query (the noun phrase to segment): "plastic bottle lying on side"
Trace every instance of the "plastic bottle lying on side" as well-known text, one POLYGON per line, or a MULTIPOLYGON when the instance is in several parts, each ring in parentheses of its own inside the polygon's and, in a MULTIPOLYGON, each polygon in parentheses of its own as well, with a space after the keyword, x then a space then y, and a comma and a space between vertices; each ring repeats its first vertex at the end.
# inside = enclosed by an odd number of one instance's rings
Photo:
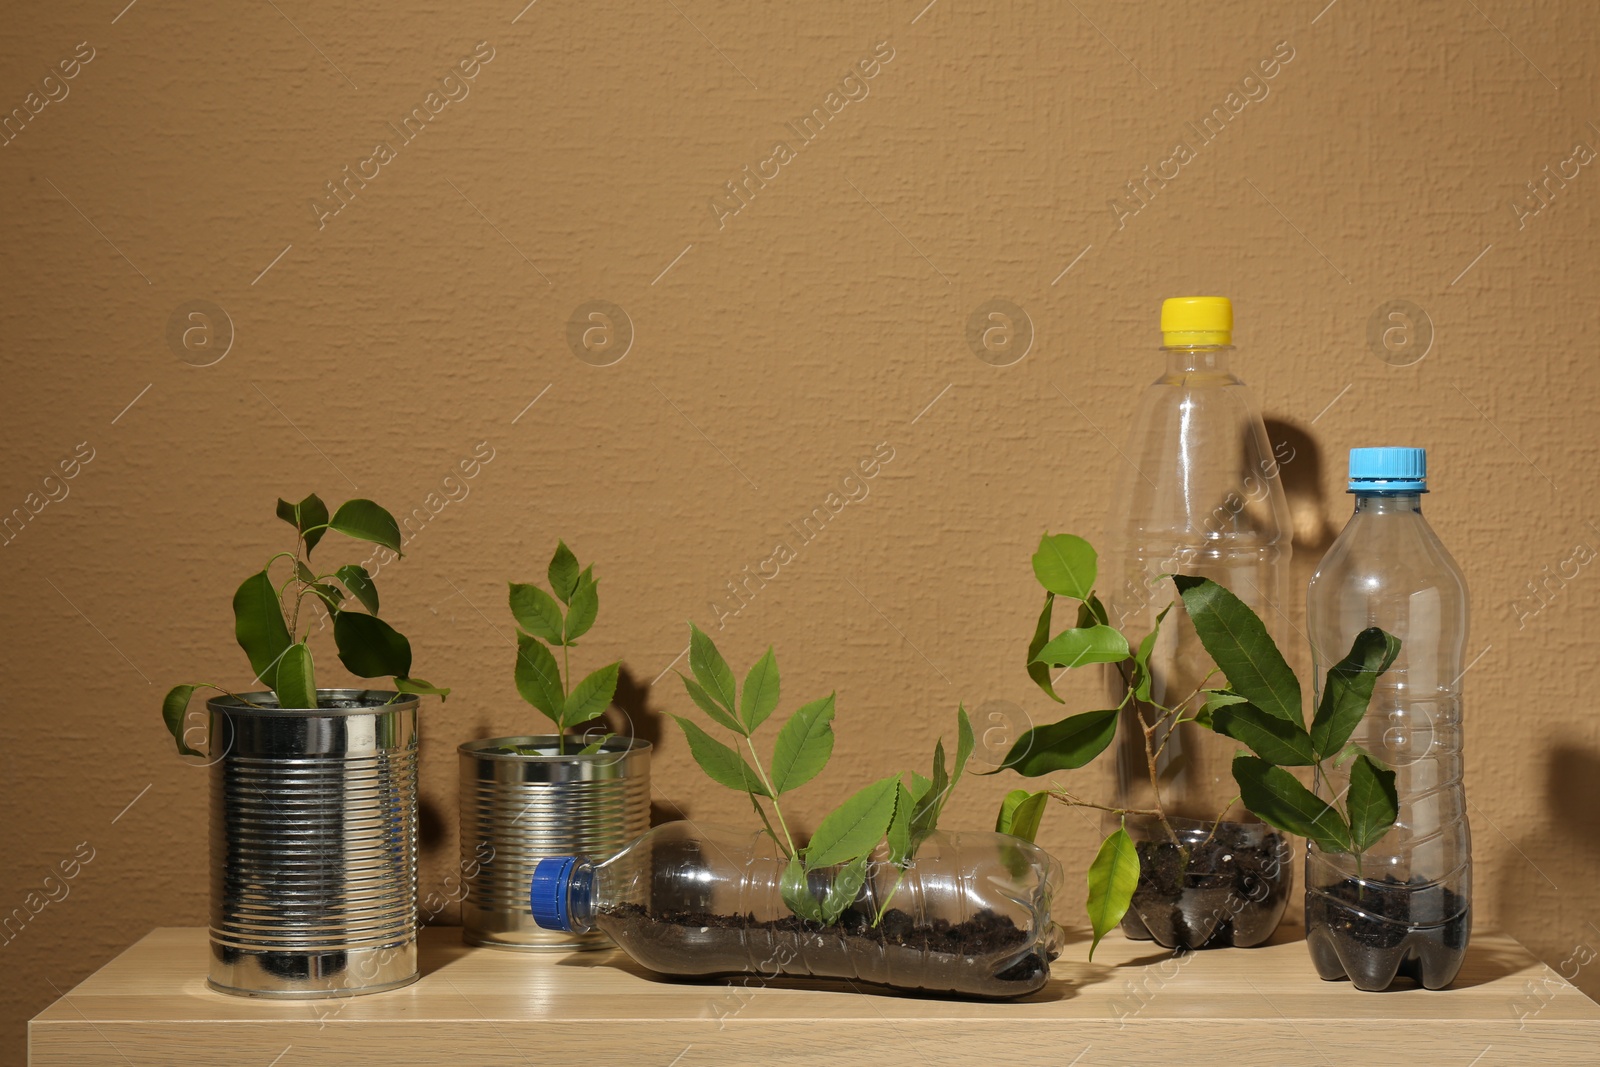
MULTIPOLYGON (((836 923, 799 919, 784 902, 780 885, 788 862, 768 836, 674 822, 657 827, 608 860, 597 864, 571 856, 540 861, 530 887, 531 914, 542 927, 560 930, 602 930, 636 961, 663 974, 685 976, 743 974, 844 978, 898 988, 997 999, 1025 995, 1044 987, 1059 947, 1059 929, 1050 919, 1050 900, 1061 879, 1061 866, 1041 848, 1007 835, 985 832, 930 835, 905 870, 876 858, 836 923)), ((815 897, 822 900, 839 870, 812 871, 809 882, 815 897)))

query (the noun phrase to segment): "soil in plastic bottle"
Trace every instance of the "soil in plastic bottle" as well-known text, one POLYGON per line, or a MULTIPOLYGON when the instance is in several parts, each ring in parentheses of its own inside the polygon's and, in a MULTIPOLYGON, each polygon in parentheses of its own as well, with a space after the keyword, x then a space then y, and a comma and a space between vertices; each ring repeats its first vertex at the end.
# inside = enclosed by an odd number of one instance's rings
POLYGON ((1389 877, 1383 882, 1344 880, 1306 895, 1307 942, 1319 973, 1326 981, 1349 977, 1359 990, 1386 990, 1399 977, 1406 977, 1429 989, 1441 989, 1454 979, 1464 959, 1472 920, 1468 902, 1444 886, 1424 884, 1420 878, 1405 883, 1389 877))
POLYGON ((1050 961, 1042 946, 1026 947, 1031 936, 1007 918, 986 909, 957 924, 940 918, 918 926, 906 912, 891 907, 876 926, 869 913, 849 909, 834 926, 825 926, 790 915, 760 922, 751 915, 727 915, 697 911, 671 911, 652 914, 639 904, 626 903, 602 907, 607 932, 645 965, 668 974, 717 975, 749 972, 753 961, 768 958, 755 969, 762 973, 855 978, 901 988, 995 999, 1020 996, 1035 991, 1048 981, 1050 961), (996 960, 1007 961, 998 972, 992 970, 996 960))
POLYGON ((1276 927, 1284 909, 1290 880, 1289 855, 1284 837, 1272 831, 1261 837, 1259 828, 1223 821, 1209 840, 1191 848, 1187 866, 1177 846, 1169 841, 1136 843, 1141 873, 1122 929, 1132 939, 1154 940, 1166 948, 1201 948, 1257 945, 1268 938, 1276 927))

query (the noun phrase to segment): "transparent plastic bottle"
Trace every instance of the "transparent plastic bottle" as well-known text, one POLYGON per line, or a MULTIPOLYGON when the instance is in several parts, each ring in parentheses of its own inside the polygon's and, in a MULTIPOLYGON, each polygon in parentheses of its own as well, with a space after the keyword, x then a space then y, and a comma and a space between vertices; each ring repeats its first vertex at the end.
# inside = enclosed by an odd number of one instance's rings
MULTIPOLYGON (((1402 641, 1397 661, 1378 681, 1367 713, 1351 739, 1395 772, 1400 814, 1392 831, 1362 856, 1324 853, 1311 843, 1306 857, 1306 939, 1319 974, 1329 980, 1348 976, 1360 990, 1382 990, 1402 974, 1433 990, 1452 982, 1464 957, 1471 927, 1470 835, 1462 777, 1461 689, 1468 635, 1468 592, 1461 571, 1421 514, 1421 494, 1426 492, 1426 454, 1421 448, 1364 448, 1351 450, 1349 490, 1356 495, 1354 515, 1325 555, 1308 587, 1308 623, 1319 700, 1327 669, 1345 655, 1357 633, 1370 626, 1382 627, 1402 641)), ((1316 787, 1324 798, 1344 793, 1348 773, 1336 770, 1316 787)))
MULTIPOLYGON (((1105 573, 1110 620, 1137 641, 1155 625, 1156 615, 1176 597, 1164 574, 1181 573, 1212 578, 1242 599, 1260 616, 1281 648, 1288 626, 1283 609, 1293 533, 1278 467, 1294 454, 1276 455, 1250 391, 1231 370, 1232 307, 1225 297, 1189 297, 1164 300, 1161 315, 1166 371, 1144 391, 1130 428, 1123 457, 1134 467, 1123 475, 1110 512, 1105 573)), ((1128 936, 1172 947, 1255 945, 1269 938, 1283 916, 1292 882, 1292 852, 1287 839, 1240 807, 1230 768, 1235 742, 1187 723, 1167 743, 1157 763, 1161 804, 1181 841, 1173 841, 1159 822, 1148 818, 1127 822, 1141 857, 1141 881, 1122 928, 1128 936)), ((1214 666, 1182 609, 1167 614, 1150 661, 1155 702, 1170 705, 1194 691, 1214 666)), ((1155 804, 1143 736, 1130 720, 1118 734, 1117 781, 1122 805, 1147 809, 1155 804)), ((1130 702, 1128 717, 1148 714, 1138 702, 1130 702)))
MULTIPOLYGON (((997 833, 934 834, 924 840, 906 871, 888 862, 870 862, 862 886, 836 924, 799 920, 782 900, 780 883, 788 861, 765 834, 713 829, 681 821, 659 826, 598 865, 573 856, 540 861, 530 887, 531 914, 542 927, 560 930, 602 930, 636 961, 663 974, 685 976, 740 974, 845 978, 900 988, 996 999, 1030 994, 1046 984, 1061 934, 1050 918, 1051 896, 1062 880, 1059 864, 1036 845, 997 833)), ((813 872, 810 881, 818 900, 824 896, 836 870, 813 872)))

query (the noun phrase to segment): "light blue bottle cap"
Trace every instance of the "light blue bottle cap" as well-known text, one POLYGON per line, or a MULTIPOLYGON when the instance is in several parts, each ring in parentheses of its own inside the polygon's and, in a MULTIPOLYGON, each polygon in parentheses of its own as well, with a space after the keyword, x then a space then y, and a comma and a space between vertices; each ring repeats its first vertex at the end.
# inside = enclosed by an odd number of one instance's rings
POLYGON ((1413 493, 1426 492, 1426 449, 1414 447, 1370 447, 1350 449, 1348 491, 1366 493, 1382 492, 1413 493))
POLYGON ((541 928, 562 931, 571 931, 571 925, 568 910, 568 892, 576 859, 572 855, 542 859, 537 863, 530 885, 530 909, 533 918, 541 928))

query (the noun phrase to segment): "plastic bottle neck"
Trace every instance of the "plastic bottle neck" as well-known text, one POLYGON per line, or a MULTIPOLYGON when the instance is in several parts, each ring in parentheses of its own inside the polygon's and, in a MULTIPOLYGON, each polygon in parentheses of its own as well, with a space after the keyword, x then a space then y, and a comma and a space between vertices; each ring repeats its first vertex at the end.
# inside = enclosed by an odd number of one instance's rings
POLYGON ((584 933, 594 929, 597 904, 595 897, 595 869, 592 864, 585 862, 578 864, 571 873, 567 894, 567 909, 569 928, 575 932, 584 933))
POLYGON ((1167 356, 1167 375, 1177 377, 1199 374, 1225 376, 1230 374, 1228 359, 1233 350, 1232 345, 1168 345, 1162 347, 1167 356))
POLYGON ((1411 513, 1421 514, 1421 494, 1416 492, 1398 492, 1364 493, 1359 492, 1355 494, 1355 512, 1374 514, 1411 513))

